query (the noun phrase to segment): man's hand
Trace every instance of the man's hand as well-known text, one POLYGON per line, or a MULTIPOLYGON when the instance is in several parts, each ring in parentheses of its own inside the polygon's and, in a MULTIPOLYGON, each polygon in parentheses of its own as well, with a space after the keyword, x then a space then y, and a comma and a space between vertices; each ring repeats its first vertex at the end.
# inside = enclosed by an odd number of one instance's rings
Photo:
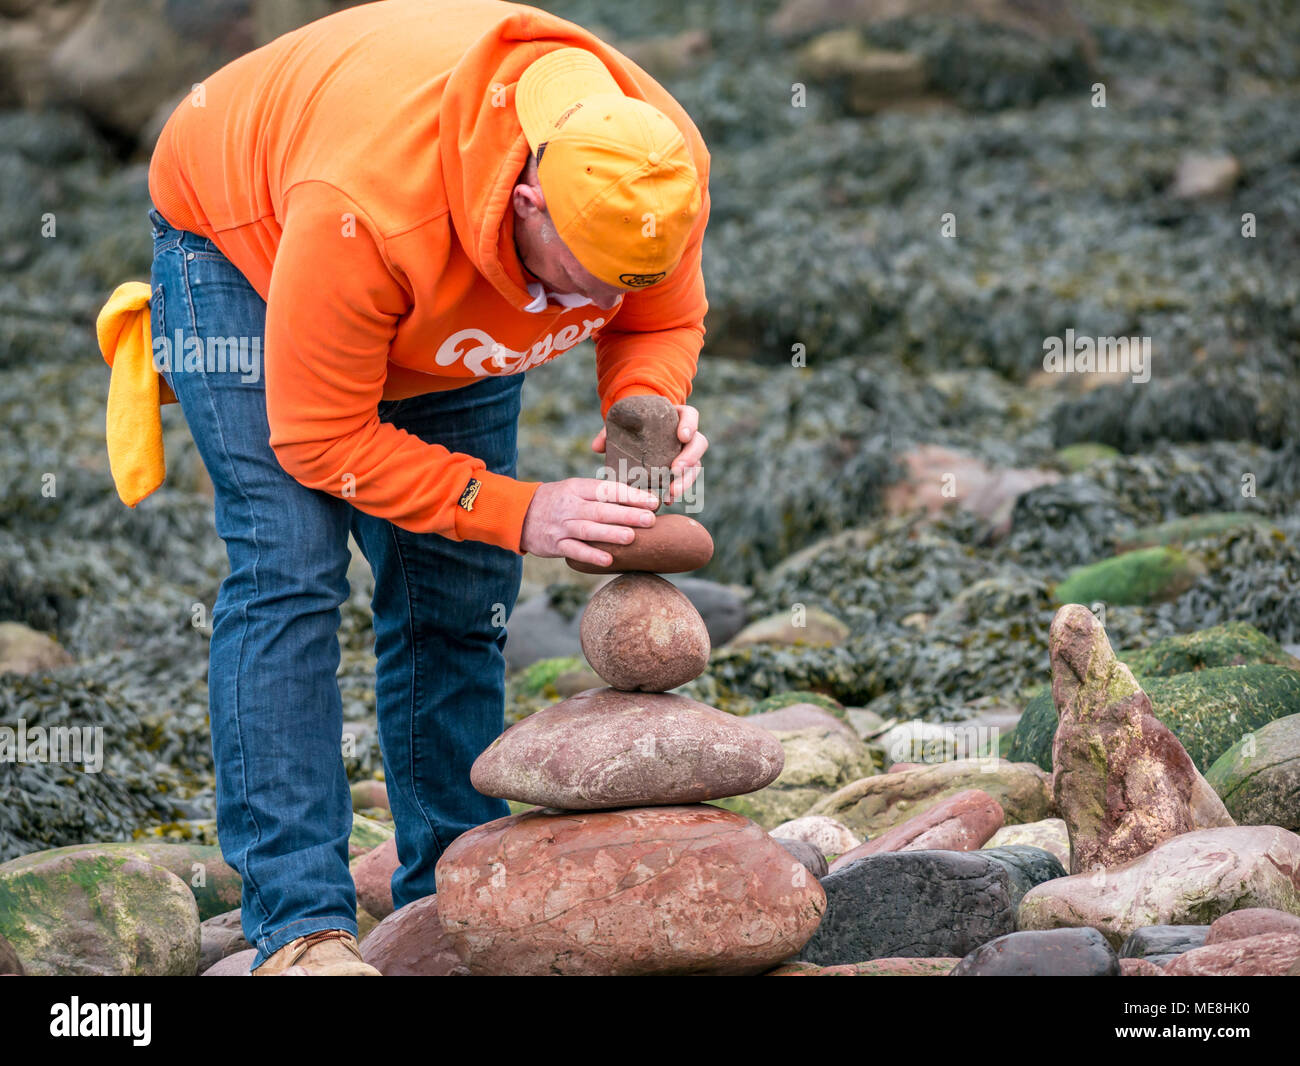
MULTIPOLYGON (((687 490, 697 479, 701 471, 701 459, 708 447, 708 439, 698 430, 699 414, 697 409, 689 405, 673 405, 679 416, 677 435, 684 446, 670 468, 674 478, 664 502, 669 506, 681 499, 687 490)), ((606 431, 603 426, 590 445, 594 452, 603 454, 605 450, 606 431)))
POLYGON ((588 541, 628 544, 633 541, 635 529, 652 526, 659 501, 655 494, 614 481, 591 478, 572 478, 561 481, 541 484, 535 492, 525 516, 520 542, 523 551, 542 557, 564 557, 602 567, 612 565, 613 559, 609 553, 591 546, 588 541))

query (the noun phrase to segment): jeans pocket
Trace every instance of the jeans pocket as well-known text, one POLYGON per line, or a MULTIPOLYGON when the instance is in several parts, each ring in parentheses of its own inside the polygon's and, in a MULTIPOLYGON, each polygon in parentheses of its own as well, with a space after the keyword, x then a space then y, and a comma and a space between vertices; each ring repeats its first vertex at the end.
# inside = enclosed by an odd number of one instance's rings
POLYGON ((169 340, 167 336, 164 289, 162 285, 155 285, 151 297, 150 318, 151 345, 153 356, 153 364, 169 387, 172 388, 171 371, 171 359, 168 350, 169 340))

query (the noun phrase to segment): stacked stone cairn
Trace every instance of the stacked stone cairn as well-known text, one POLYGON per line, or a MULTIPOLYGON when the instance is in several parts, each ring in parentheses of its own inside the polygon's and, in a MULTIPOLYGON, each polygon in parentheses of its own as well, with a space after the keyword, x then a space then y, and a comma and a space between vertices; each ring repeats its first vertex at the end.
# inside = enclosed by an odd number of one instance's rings
MULTIPOLYGON (((756 823, 706 802, 756 791, 776 780, 784 765, 783 750, 771 732, 669 690, 700 676, 712 650, 704 621, 685 595, 658 574, 694 570, 709 560, 714 546, 705 528, 686 515, 660 515, 628 545, 599 544, 614 557, 610 568, 569 564, 586 572, 618 574, 594 594, 580 623, 583 649, 592 667, 610 687, 590 689, 536 713, 504 732, 473 764, 471 782, 483 794, 537 805, 531 810, 482 825, 453 841, 437 866, 438 916, 454 950, 469 973, 521 975, 758 974, 797 954, 819 924, 827 900, 816 876, 756 823)), ((636 396, 613 405, 607 417, 606 473, 630 484, 666 492, 670 465, 680 451, 675 408, 661 397, 636 396)))

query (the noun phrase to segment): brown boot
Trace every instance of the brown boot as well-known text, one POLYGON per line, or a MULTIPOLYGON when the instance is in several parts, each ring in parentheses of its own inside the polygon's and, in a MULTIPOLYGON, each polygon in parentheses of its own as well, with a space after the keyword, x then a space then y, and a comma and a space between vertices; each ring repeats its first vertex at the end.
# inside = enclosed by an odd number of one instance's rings
POLYGON ((260 966, 250 973, 254 976, 298 975, 317 976, 381 976, 380 971, 363 961, 358 942, 352 934, 340 929, 318 931, 294 940, 274 953, 260 966))

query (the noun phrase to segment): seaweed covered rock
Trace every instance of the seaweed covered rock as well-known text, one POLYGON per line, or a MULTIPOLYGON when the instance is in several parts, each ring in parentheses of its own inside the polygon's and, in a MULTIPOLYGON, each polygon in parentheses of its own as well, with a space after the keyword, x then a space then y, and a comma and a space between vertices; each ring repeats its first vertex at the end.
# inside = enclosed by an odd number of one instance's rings
POLYGON ((1076 569, 1055 588, 1057 602, 1089 605, 1100 602, 1109 606, 1132 605, 1142 606, 1174 600, 1193 586, 1205 573, 1205 566, 1195 557, 1170 547, 1155 547, 1127 552, 1107 560, 1076 569))
POLYGON ((928 810, 950 795, 969 789, 978 789, 994 797, 1002 808, 1007 823, 1034 822, 1055 815, 1055 807, 1048 778, 1034 765, 989 759, 952 760, 953 761, 857 780, 819 801, 805 813, 828 815, 867 837, 872 837, 928 810))
POLYGON ((1059 611, 1051 629, 1052 696, 1060 717, 1053 744, 1054 790, 1057 806, 1069 829, 1072 873, 1123 864, 1170 838, 1195 829, 1234 824, 1220 801, 1171 731, 1153 715, 1150 701, 1126 666, 1115 657, 1100 623, 1086 607, 1068 604, 1059 611))
POLYGON ((239 906, 241 901, 241 880, 238 874, 224 859, 218 846, 141 840, 137 841, 79 844, 28 854, 0 864, 0 876, 33 868, 63 857, 74 856, 84 858, 95 855, 135 859, 160 867, 173 873, 189 887, 195 899, 200 920, 204 921, 239 906))
POLYGON ((1118 654, 1135 675, 1141 678, 1164 677, 1213 667, 1255 665, 1275 665, 1300 670, 1300 660, 1286 652, 1281 644, 1244 622, 1228 622, 1199 631, 1162 638, 1143 650, 1118 654))
POLYGON ((843 786, 876 772, 870 750, 855 736, 839 728, 815 725, 810 727, 788 731, 773 731, 770 735, 778 740, 784 753, 784 766, 776 780, 757 791, 714 800, 715 805, 737 812, 769 829, 781 823, 804 815, 816 803, 843 786))
POLYGON ((1240 825, 1276 825, 1300 832, 1300 713, 1279 718, 1244 736, 1215 761, 1206 774, 1206 779, 1222 799, 1228 810, 1240 825))
POLYGON ((177 875, 137 857, 75 850, 0 872, 0 935, 8 940, 29 976, 194 976, 200 958, 201 936, 199 915, 192 891, 177 875))
POLYGON ((1282 535, 1264 516, 1252 512, 1232 511, 1188 516, 1142 527, 1124 535, 1118 542, 1119 549, 1123 551, 1160 546, 1170 546, 1181 547, 1199 540, 1216 537, 1226 531, 1243 526, 1255 526, 1282 535))
MULTIPOLYGON (((1287 667, 1271 665, 1251 665, 1235 667, 1213 667, 1163 678, 1139 677, 1144 691, 1149 695, 1155 717, 1168 726, 1202 772, 1245 733, 1257 729, 1278 718, 1300 713, 1300 672, 1287 667)), ((1057 729, 1057 713, 1049 692, 1043 691, 1031 698, 1011 738, 1006 758, 1031 762, 1050 772, 1052 768, 1052 741, 1057 729)))

